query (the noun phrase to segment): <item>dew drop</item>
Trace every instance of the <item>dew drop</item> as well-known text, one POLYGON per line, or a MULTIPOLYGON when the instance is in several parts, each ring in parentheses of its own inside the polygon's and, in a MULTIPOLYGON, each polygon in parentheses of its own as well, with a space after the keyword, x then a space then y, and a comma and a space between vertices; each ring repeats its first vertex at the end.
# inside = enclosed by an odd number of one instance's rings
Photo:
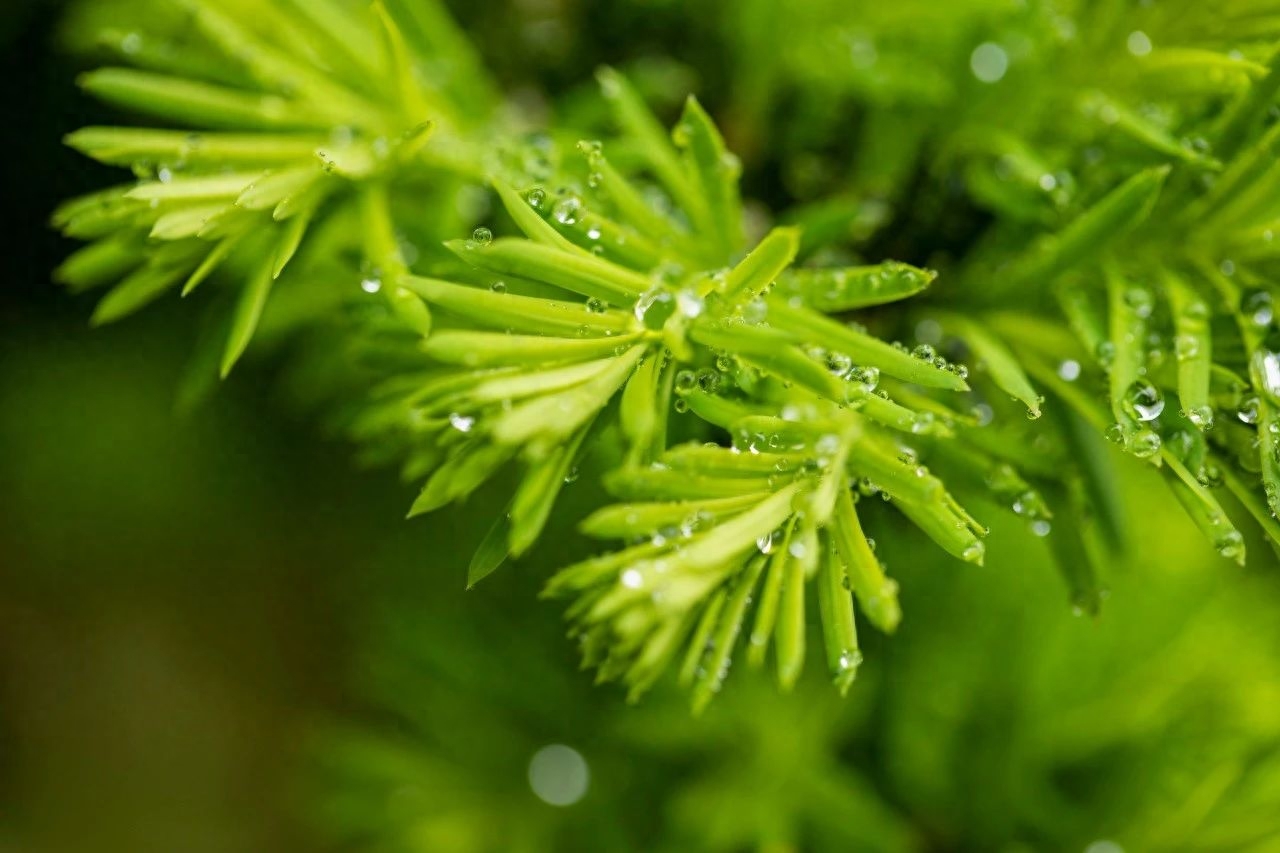
POLYGON ((1225 558, 1238 561, 1245 556, 1245 544, 1242 534, 1236 530, 1231 530, 1214 539, 1214 546, 1219 555, 1225 558))
POLYGON ((1007 72, 1009 64, 1009 58, 1007 52, 999 45, 992 42, 986 42, 977 46, 973 51, 970 57, 970 68, 975 77, 983 83, 992 84, 1001 80, 1007 72))
POLYGON ((1143 57, 1148 55, 1152 52, 1153 46, 1151 39, 1146 33, 1140 30, 1136 30, 1130 33, 1126 41, 1126 45, 1129 52, 1133 55, 1139 57, 1143 57))
POLYGON ((1255 396, 1251 396, 1242 400, 1237 411, 1237 418, 1242 422, 1246 424, 1256 424, 1259 416, 1260 400, 1255 396))
POLYGON ((1272 403, 1280 404, 1280 353, 1264 347, 1256 351, 1252 357, 1254 374, 1258 377, 1259 389, 1272 403))
POLYGON ((553 217, 563 225, 576 225, 582 214, 582 203, 576 196, 568 196, 556 204, 553 210, 553 217))
POLYGON ((1270 293, 1262 290, 1254 290, 1245 294, 1241 300, 1240 310, 1249 320, 1252 324, 1258 327, 1266 327, 1272 322, 1274 315, 1273 299, 1270 293))
POLYGON ((1149 422, 1158 418, 1162 413, 1165 407, 1165 401, 1158 388, 1144 380, 1138 380, 1131 384, 1127 390, 1123 402, 1124 410, 1132 417, 1141 422, 1149 422))
POLYGON ((1201 429, 1208 429, 1212 427, 1214 418, 1213 409, 1208 406, 1190 407, 1184 414, 1192 424, 1201 429))
POLYGON ((538 750, 533 756, 529 765, 527 775, 530 788, 539 799, 551 806, 566 807, 579 802, 586 794, 589 788, 590 776, 588 764, 579 752, 563 744, 552 744, 538 750))

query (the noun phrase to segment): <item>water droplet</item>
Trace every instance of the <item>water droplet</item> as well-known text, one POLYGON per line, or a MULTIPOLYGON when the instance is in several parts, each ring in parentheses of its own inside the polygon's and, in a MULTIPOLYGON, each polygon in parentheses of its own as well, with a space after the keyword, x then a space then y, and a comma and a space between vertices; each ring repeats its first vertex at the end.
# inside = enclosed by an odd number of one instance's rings
POLYGON ((1252 356, 1253 370, 1259 384, 1258 390, 1274 403, 1280 404, 1280 353, 1264 347, 1256 351, 1252 356))
POLYGON ((463 433, 469 433, 474 426, 475 422, 475 417, 467 416, 455 412, 450 414, 448 418, 451 426, 456 430, 463 433))
POLYGON ((638 589, 642 587, 644 583, 644 578, 642 574, 639 570, 633 568, 625 570, 621 575, 620 581, 623 586, 632 589, 638 589))
POLYGON ((1214 543, 1215 550, 1224 558, 1238 561, 1244 558, 1245 552, 1245 544, 1242 534, 1235 530, 1231 530, 1215 538, 1214 543))
POLYGON ((1241 300, 1240 311, 1254 325, 1258 327, 1266 327, 1272 322, 1274 315, 1273 299, 1270 293, 1262 290, 1253 290, 1244 294, 1241 300))
POLYGON ((856 668, 863 662, 863 656, 861 652, 855 649, 842 652, 837 661, 837 667, 842 673, 856 668))
POLYGON ((582 202, 575 196, 568 196, 557 203, 553 210, 553 217, 563 225, 576 225, 582 214, 582 202))
POLYGON ((1152 52, 1153 46, 1150 37, 1144 32, 1140 30, 1136 30, 1130 33, 1126 41, 1126 45, 1129 52, 1133 55, 1139 57, 1143 57, 1148 55, 1152 52))
POLYGON ((830 352, 826 354, 825 365, 828 371, 837 376, 844 377, 851 372, 853 365, 852 359, 847 355, 837 352, 830 352))
POLYGON ((382 289, 382 283, 380 280, 373 278, 367 278, 361 281, 361 289, 365 292, 371 294, 376 294, 382 289))
POLYGON ((673 402, 673 407, 676 412, 682 414, 687 412, 689 408, 689 405, 687 401, 683 399, 678 399, 673 402))
POLYGON ((696 291, 687 288, 679 291, 676 296, 677 308, 684 317, 692 319, 698 317, 703 313, 705 306, 704 300, 696 291))
POLYGON ((1138 458, 1143 459, 1149 458, 1160 452, 1163 442, 1159 435, 1153 431, 1144 430, 1133 435, 1126 447, 1129 452, 1138 458))
POLYGON ((577 481, 580 475, 579 468, 576 466, 572 466, 566 473, 564 477, 564 483, 571 484, 577 481))
POLYGON ((1260 400, 1255 396, 1250 396, 1241 401, 1237 414, 1238 419, 1245 424, 1256 424, 1258 419, 1259 414, 1260 400))
POLYGON ((1180 362, 1194 358, 1199 354, 1200 350, 1199 340, 1196 336, 1187 334, 1176 335, 1174 343, 1176 356, 1180 362))
POLYGON ((527 193, 526 200, 534 209, 541 209, 546 200, 546 194, 544 190, 540 188, 534 188, 527 193))
POLYGON ((1208 429, 1212 427, 1214 419, 1213 409, 1209 406, 1190 407, 1185 413, 1185 417, 1194 425, 1201 429, 1208 429))
POLYGON ((604 313, 607 309, 608 305, 603 299, 592 297, 585 303, 587 311, 591 313, 600 314, 604 313))
POLYGON ((975 48, 970 57, 970 68, 975 77, 983 83, 993 84, 1001 80, 1007 72, 1009 65, 1009 58, 1007 52, 999 45, 992 42, 985 42, 975 48))
POLYGON ((476 247, 484 247, 489 245, 493 239, 493 233, 488 227, 481 226, 474 229, 472 234, 471 241, 476 247))
POLYGON ((668 291, 660 287, 655 287, 640 296, 635 305, 634 312, 636 318, 642 322, 647 329, 655 331, 661 330, 676 310, 675 300, 668 291))
POLYGON ((540 749, 533 755, 528 768, 528 782, 534 794, 542 801, 552 806, 565 807, 575 804, 585 796, 589 787, 590 773, 587 763, 581 754, 570 747, 560 744, 551 744, 540 749))
POLYGON ((1101 341, 1097 346, 1097 350, 1095 354, 1098 361, 1104 368, 1108 368, 1113 364, 1116 353, 1116 348, 1114 343, 1110 341, 1101 341))
POLYGON ((1154 299, 1150 291, 1142 287, 1131 287, 1124 293, 1124 301, 1134 312, 1137 316, 1144 319, 1150 317, 1154 308, 1154 299))
POLYGON ((1139 422, 1150 422, 1159 417, 1165 408, 1165 401, 1158 388, 1144 380, 1137 380, 1129 386, 1122 402, 1126 413, 1139 422))
POLYGON ((1074 360, 1064 360, 1058 367, 1058 373, 1059 377, 1068 382, 1073 382, 1079 378, 1082 369, 1080 363, 1074 360))
POLYGON ((1031 523, 1031 530, 1034 535, 1042 538, 1048 536, 1051 531, 1051 523, 1046 520, 1037 520, 1031 523))

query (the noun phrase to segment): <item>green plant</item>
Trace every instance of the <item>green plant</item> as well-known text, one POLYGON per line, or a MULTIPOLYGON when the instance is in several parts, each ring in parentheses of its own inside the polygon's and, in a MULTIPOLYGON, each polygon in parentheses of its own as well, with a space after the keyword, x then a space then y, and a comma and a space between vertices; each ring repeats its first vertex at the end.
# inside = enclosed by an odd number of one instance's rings
POLYGON ((601 98, 546 134, 526 134, 437 4, 405 0, 365 9, 341 1, 178 4, 167 37, 130 32, 108 38, 137 68, 93 71, 83 84, 98 96, 181 129, 86 128, 68 142, 103 163, 133 167, 140 180, 63 206, 54 219, 69 235, 94 241, 66 262, 58 277, 76 290, 110 286, 94 318, 114 321, 176 287, 188 294, 222 266, 224 332, 198 364, 228 374, 261 324, 320 344, 331 356, 315 373, 331 397, 362 395, 343 421, 371 458, 400 463, 407 478, 426 481, 415 514, 458 501, 516 465, 520 482, 470 565, 470 584, 531 549, 588 452, 606 461, 603 482, 622 503, 591 513, 583 531, 624 545, 559 571, 546 593, 565 598, 587 662, 639 695, 675 662, 699 709, 719 690, 741 636, 757 666, 772 643, 780 684, 794 683, 804 658, 806 610, 819 612, 828 667, 845 690, 861 663, 855 601, 869 624, 891 633, 902 618, 896 591, 863 527, 857 500, 879 495, 952 557, 981 562, 986 530, 953 495, 1003 505, 1047 538, 1077 608, 1096 612, 1101 594, 1095 566, 1123 552, 1127 537, 1106 437, 1154 465, 1222 556, 1244 562, 1245 538, 1231 518, 1250 516, 1272 544, 1280 542, 1280 338, 1272 313, 1276 85, 1270 46, 1279 25, 1267 2, 1233 1, 1206 22, 1127 2, 1080 4, 1077 10, 978 2, 949 6, 938 26, 916 31, 928 3, 877 13, 815 3, 771 45, 780 4, 697 12, 740 16, 727 41, 762 101, 738 105, 731 128, 757 156, 796 160, 840 133, 819 121, 797 141, 766 126, 779 92, 800 90, 796 112, 843 104, 862 118, 862 140, 840 193, 779 212, 777 227, 758 227, 740 201, 740 166, 704 107, 690 97, 670 136, 623 74, 600 71, 601 98), (847 39, 853 70, 828 75, 828 29, 847 39), (502 237, 480 222, 495 197, 503 215, 502 237), (867 27, 867 45, 831 20, 867 27), (980 225, 951 237, 953 218, 980 225), (885 260, 898 247, 919 266, 885 260))

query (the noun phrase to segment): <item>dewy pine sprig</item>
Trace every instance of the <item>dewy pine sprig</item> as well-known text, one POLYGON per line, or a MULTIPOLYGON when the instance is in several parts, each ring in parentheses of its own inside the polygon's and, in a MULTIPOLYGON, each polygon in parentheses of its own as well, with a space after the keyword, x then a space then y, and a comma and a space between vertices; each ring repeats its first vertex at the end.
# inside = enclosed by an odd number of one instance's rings
MULTIPOLYGON (((219 362, 224 377, 248 346, 273 287, 309 235, 353 207, 371 235, 366 251, 369 264, 392 273, 405 266, 392 227, 392 200, 442 173, 478 178, 482 166, 468 153, 467 138, 485 129, 496 106, 479 83, 441 73, 429 80, 418 74, 411 46, 424 50, 441 44, 427 7, 409 3, 399 20, 380 3, 368 12, 330 1, 231 6, 185 0, 175 4, 186 18, 174 40, 194 39, 210 56, 208 69, 197 79, 179 47, 135 32, 119 38, 120 51, 140 67, 107 68, 84 75, 81 86, 108 103, 176 125, 181 129, 87 128, 71 134, 67 144, 104 163, 132 168, 140 180, 64 204, 53 219, 68 235, 93 242, 62 265, 57 278, 76 290, 112 285, 93 316, 98 323, 119 320, 179 285, 187 296, 239 249, 247 267, 219 362), (270 37, 273 27, 293 35, 283 42, 270 37)), ((419 300, 390 287, 385 294, 409 323, 424 334, 430 329, 430 316, 419 300)), ((444 51, 440 62, 466 72, 464 51, 444 51)))
MULTIPOLYGON (((85 129, 69 140, 87 155, 137 171, 139 181, 64 205, 55 218, 68 234, 94 241, 66 262, 59 277, 77 289, 112 285, 95 318, 115 320, 181 284, 185 293, 212 277, 237 292, 219 362, 225 375, 250 342, 277 278, 310 260, 296 287, 348 276, 339 305, 384 301, 338 334, 340 341, 377 339, 387 355, 369 371, 377 386, 350 422, 353 436, 425 484, 412 512, 439 510, 516 465, 520 481, 469 568, 472 584, 535 545, 586 449, 617 434, 625 449, 604 484, 620 502, 586 518, 583 532, 621 545, 557 573, 546 593, 572 599, 569 616, 588 662, 638 695, 675 662, 700 708, 718 691, 740 641, 755 665, 772 645, 780 683, 793 684, 804 658, 808 614, 818 612, 827 663, 845 689, 860 662, 855 604, 870 625, 891 632, 902 618, 895 590, 864 529, 857 499, 877 494, 953 557, 980 562, 986 530, 952 494, 997 502, 1046 539, 1080 609, 1098 608, 1097 557, 1124 547, 1124 528, 1104 433, 1134 455, 1161 463, 1171 487, 1222 555, 1243 561, 1244 539, 1227 512, 1238 501, 1276 543, 1280 533, 1264 495, 1280 504, 1280 342, 1272 307, 1277 75, 1253 42, 1239 56, 1215 46, 1163 50, 1160 12, 1114 14, 1086 46, 1039 10, 1007 23, 1071 69, 1061 80, 992 41, 964 52, 964 75, 913 74, 928 86, 902 89, 891 51, 875 76, 843 78, 813 92, 870 99, 861 173, 833 204, 808 206, 782 217, 801 226, 749 229, 739 189, 740 164, 699 102, 690 98, 670 135, 626 77, 606 69, 598 77, 612 127, 555 128, 552 138, 523 138, 436 3, 402 0, 365 9, 337 0, 214 4, 182 2, 177 33, 199 46, 190 65, 147 35, 117 39, 138 67, 91 73, 84 86, 109 101, 181 129, 85 129), (951 285, 932 295, 933 271, 881 259, 873 240, 937 231, 951 201, 907 196, 922 165, 951 176, 995 221, 940 264, 951 285), (492 192, 512 227, 497 236, 485 225, 460 241, 456 208, 460 187, 492 192), (1177 79, 1216 68, 1217 86, 1182 86, 1177 79), (901 97, 905 119, 888 121, 877 99, 901 97), (916 333, 916 347, 887 343, 853 318, 893 337, 916 333), (1121 84, 1108 87, 1090 62, 1101 54, 1121 84), (998 133, 986 130, 1008 108, 1022 111, 998 133)), ((819 71, 793 50, 756 58, 770 89, 819 71)))

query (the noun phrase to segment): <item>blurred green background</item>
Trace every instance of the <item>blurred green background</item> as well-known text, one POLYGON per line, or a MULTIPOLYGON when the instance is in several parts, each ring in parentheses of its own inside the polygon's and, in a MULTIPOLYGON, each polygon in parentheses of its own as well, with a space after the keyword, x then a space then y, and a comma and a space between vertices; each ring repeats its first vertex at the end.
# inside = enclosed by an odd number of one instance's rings
MULTIPOLYGON (((48 285, 48 273, 68 249, 44 224, 58 200, 105 183, 104 172, 59 147, 61 134, 106 115, 74 92, 75 63, 54 46, 61 3, 9 0, 0 19, 0 85, 9 119, 2 138, 5 286, 0 292, 0 851, 617 850, 1280 850, 1280 574, 1274 554, 1255 541, 1247 571, 1220 561, 1136 462, 1126 469, 1137 551, 1106 579, 1112 592, 1100 620, 1076 617, 1035 536, 985 508, 997 528, 985 568, 946 562, 914 535, 881 536, 880 553, 902 583, 907 620, 894 640, 868 636, 867 669, 846 700, 829 690, 816 663, 795 695, 781 697, 761 674, 737 671, 709 713, 695 721, 676 692, 661 690, 635 708, 579 671, 557 607, 534 598, 547 567, 584 547, 563 527, 549 552, 464 593, 468 554, 490 521, 483 502, 424 521, 402 522, 410 493, 388 473, 363 471, 281 392, 277 366, 250 363, 204 407, 179 415, 173 402, 197 323, 174 300, 110 329, 88 330, 89 303, 48 285), (543 748, 565 743, 589 770, 552 761, 551 779, 572 805, 555 806, 530 775, 543 748)), ((637 55, 670 34, 673 5, 651 20, 642 4, 525 4, 459 11, 508 85, 521 80, 510 50, 525 32, 542 32, 535 82, 554 91, 583 81, 598 60, 637 55), (574 26, 612 34, 585 47, 574 26)), ((566 500, 584 507, 596 500, 584 478, 566 500)), ((890 533, 896 523, 884 513, 873 526, 890 533)))

